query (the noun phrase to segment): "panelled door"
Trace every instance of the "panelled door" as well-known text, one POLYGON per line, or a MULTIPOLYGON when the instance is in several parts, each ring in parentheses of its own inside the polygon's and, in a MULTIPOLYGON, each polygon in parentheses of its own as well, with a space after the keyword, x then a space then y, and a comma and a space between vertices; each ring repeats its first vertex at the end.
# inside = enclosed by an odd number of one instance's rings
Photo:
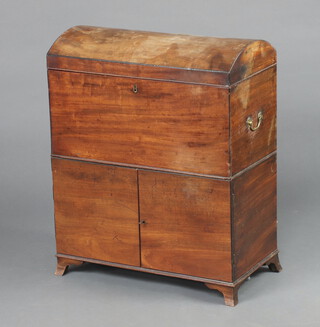
POLYGON ((211 179, 148 171, 139 171, 139 187, 140 211, 141 263, 142 267, 226 281, 232 281, 231 251, 230 194, 230 187, 228 181, 219 181, 211 179))
POLYGON ((84 257, 136 266, 140 266, 138 210, 137 177, 136 169, 123 168, 64 159, 52 159, 52 167, 54 186, 55 218, 57 253, 84 257))

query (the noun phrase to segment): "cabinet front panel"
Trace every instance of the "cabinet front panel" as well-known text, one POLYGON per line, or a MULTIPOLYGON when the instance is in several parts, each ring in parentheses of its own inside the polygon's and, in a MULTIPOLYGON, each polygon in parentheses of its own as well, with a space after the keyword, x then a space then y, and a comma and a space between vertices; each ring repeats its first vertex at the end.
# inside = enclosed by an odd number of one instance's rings
POLYGON ((161 168, 182 171, 223 176, 229 176, 229 154, 228 150, 229 130, 228 107, 228 90, 209 86, 117 77, 65 72, 49 70, 49 75, 52 139, 52 154, 119 163, 161 168))
POLYGON ((232 282, 231 249, 230 202, 230 187, 228 182, 196 177, 188 177, 180 175, 143 171, 139 171, 140 220, 144 222, 140 227, 141 243, 141 261, 142 267, 226 281, 232 282))
POLYGON ((138 215, 137 175, 136 170, 86 163, 70 160, 52 159, 52 167, 54 187, 55 222, 57 249, 57 253, 72 255, 138 266, 140 266, 138 215))

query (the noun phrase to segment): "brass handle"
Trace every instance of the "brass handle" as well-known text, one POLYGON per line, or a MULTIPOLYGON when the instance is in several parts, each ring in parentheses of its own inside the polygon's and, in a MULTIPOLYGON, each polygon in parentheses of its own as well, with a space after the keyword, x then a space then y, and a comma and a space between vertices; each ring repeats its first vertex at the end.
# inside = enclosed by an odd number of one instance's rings
POLYGON ((132 92, 136 94, 137 92, 138 94, 138 88, 137 84, 134 84, 132 88, 132 92))
POLYGON ((252 117, 249 116, 246 121, 246 123, 250 129, 252 131, 253 131, 257 130, 260 126, 262 122, 263 118, 263 113, 260 111, 258 114, 258 123, 256 127, 253 127, 253 121, 252 117))

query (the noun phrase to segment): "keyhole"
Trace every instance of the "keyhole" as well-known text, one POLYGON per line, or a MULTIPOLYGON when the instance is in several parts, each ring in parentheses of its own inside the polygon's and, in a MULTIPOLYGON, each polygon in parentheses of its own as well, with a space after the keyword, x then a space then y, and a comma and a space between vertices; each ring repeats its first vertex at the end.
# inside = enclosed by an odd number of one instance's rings
POLYGON ((138 93, 138 89, 137 84, 134 84, 132 89, 133 93, 136 93, 134 94, 138 93))

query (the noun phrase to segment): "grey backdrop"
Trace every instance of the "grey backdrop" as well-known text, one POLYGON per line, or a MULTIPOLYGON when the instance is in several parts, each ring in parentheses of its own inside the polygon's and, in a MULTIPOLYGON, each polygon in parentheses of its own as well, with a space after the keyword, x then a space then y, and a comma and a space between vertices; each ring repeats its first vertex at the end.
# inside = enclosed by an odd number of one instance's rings
POLYGON ((319 1, 303 1, 259 0, 236 1, 114 0, 69 1, 65 0, 1 0, 0 13, 0 151, 0 264, 0 326, 147 326, 320 326, 320 285, 319 281, 320 211, 319 181, 320 147, 319 69, 320 47, 319 1), (265 271, 257 273, 239 289, 239 306, 233 308, 223 306, 222 296, 198 283, 93 265, 86 265, 61 278, 55 276, 53 208, 49 154, 50 149, 48 104, 45 55, 53 41, 66 29, 78 24, 224 37, 261 38, 270 41, 278 50, 278 199, 279 239, 280 257, 284 270, 279 275, 265 271))

